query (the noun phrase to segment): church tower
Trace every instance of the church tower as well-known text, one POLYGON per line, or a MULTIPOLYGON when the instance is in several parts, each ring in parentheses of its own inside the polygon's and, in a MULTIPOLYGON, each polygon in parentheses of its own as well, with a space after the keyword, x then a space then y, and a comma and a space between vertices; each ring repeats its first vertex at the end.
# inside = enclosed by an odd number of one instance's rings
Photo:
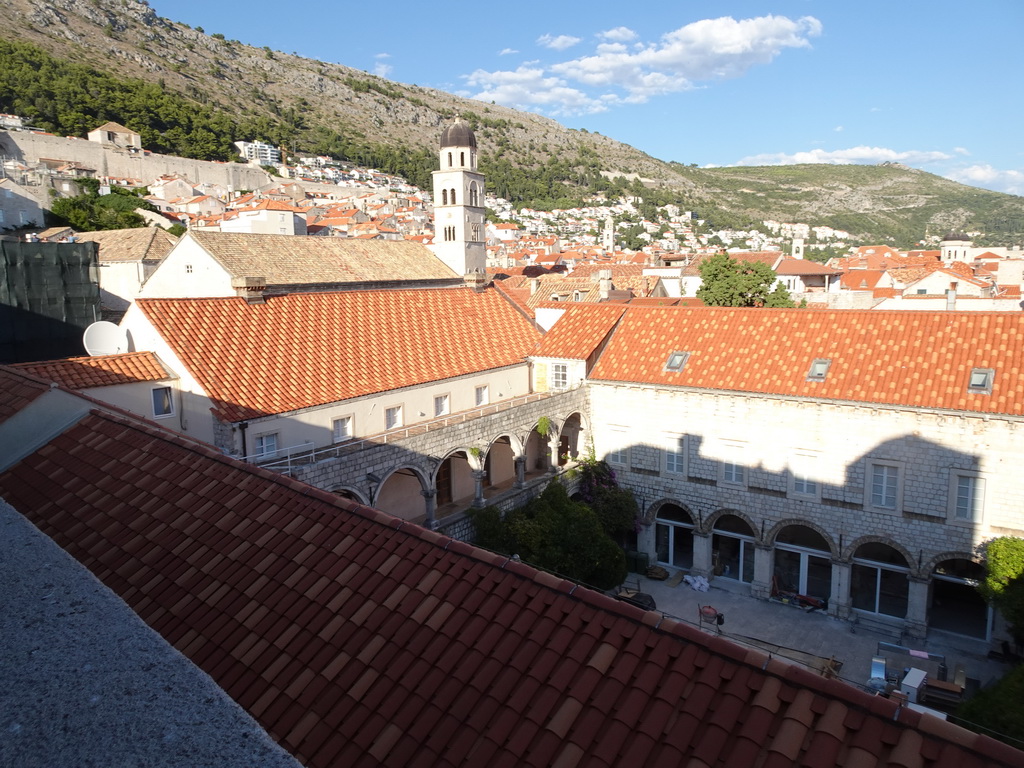
POLYGON ((486 224, 484 201, 484 176, 477 171, 477 146, 474 133, 460 117, 443 131, 440 142, 440 169, 433 171, 434 241, 433 249, 435 254, 459 275, 484 272, 486 264, 485 232, 486 224))

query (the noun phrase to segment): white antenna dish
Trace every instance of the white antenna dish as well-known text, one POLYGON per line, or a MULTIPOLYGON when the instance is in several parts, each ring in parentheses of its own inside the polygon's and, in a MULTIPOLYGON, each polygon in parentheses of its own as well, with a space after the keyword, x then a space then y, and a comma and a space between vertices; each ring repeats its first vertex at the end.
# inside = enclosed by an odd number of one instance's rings
POLYGON ((97 321, 87 327, 83 336, 83 342, 87 353, 91 356, 98 356, 124 353, 128 351, 128 343, 125 331, 115 324, 108 321, 97 321))

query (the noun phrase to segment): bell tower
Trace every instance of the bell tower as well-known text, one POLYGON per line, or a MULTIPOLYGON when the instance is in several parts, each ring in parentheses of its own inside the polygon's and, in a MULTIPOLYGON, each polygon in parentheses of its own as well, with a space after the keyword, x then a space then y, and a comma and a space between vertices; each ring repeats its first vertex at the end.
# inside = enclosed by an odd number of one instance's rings
POLYGON ((458 274, 484 273, 486 265, 484 187, 484 176, 477 171, 477 146, 474 133, 460 117, 443 131, 440 142, 439 170, 433 171, 434 241, 433 249, 435 254, 458 274))

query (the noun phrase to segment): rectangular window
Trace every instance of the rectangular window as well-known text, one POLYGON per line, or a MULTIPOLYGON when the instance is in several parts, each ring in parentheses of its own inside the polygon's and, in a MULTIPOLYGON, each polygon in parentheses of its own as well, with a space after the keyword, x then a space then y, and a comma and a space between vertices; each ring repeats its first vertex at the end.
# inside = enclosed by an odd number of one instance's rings
POLYGON ((551 368, 551 385, 552 389, 566 389, 568 384, 568 379, 567 364, 561 363, 554 363, 551 368))
POLYGON ((489 389, 487 385, 477 386, 475 390, 475 403, 477 407, 481 406, 489 404, 489 389))
POLYGON ((278 448, 278 433, 269 433, 271 434, 260 435, 256 436, 255 440, 256 458, 271 458, 276 455, 278 448))
POLYGON ((626 465, 628 462, 628 452, 626 448, 618 448, 609 452, 607 460, 609 464, 626 465))
POLYGON ((169 387, 157 387, 152 390, 153 412, 155 418, 167 417, 173 415, 173 402, 172 389, 169 387))
POLYGON ((450 398, 448 394, 434 396, 434 413, 435 417, 447 415, 450 413, 450 398))
POLYGON ((982 510, 984 491, 984 479, 975 474, 961 473, 956 472, 951 476, 950 503, 950 517, 953 522, 971 523, 980 522, 982 518, 982 510))
POLYGON ((745 467, 739 464, 728 462, 723 463, 723 482, 730 484, 743 485, 745 482, 745 467))
POLYGON ((403 425, 402 405, 398 405, 386 409, 385 414, 385 423, 388 430, 400 427, 403 425))
POLYGON ((876 508, 892 510, 897 509, 898 483, 898 467, 884 464, 872 464, 870 470, 871 498, 871 505, 876 508))
POLYGON ((795 495, 817 497, 820 490, 819 484, 815 478, 816 472, 817 458, 816 454, 796 452, 792 457, 790 474, 791 478, 790 492, 795 495))
POLYGON ((628 432, 615 430, 610 432, 608 441, 612 448, 607 452, 606 461, 611 464, 627 466, 629 461, 628 454, 628 432))
POLYGON ((682 475, 686 473, 685 465, 685 439, 682 435, 671 438, 664 451, 665 459, 665 473, 682 475))
POLYGON ((333 442, 337 443, 349 440, 353 437, 352 424, 353 420, 353 416, 345 416, 333 420, 333 442))

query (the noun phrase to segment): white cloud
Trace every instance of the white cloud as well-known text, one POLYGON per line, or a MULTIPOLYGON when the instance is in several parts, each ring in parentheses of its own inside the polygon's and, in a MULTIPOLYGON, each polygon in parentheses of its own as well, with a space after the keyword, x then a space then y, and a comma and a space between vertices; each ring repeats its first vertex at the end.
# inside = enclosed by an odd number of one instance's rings
POLYGON ((394 68, 386 63, 384 61, 392 56, 388 53, 379 53, 374 56, 376 63, 373 69, 373 74, 383 78, 388 77, 394 68))
POLYGON ((970 151, 963 147, 955 147, 953 151, 957 154, 968 156, 971 154, 970 151))
POLYGON ((624 26, 616 27, 616 28, 597 33, 597 37, 600 39, 617 42, 627 42, 636 39, 637 35, 634 31, 624 26))
MULTIPOLYGON (((729 17, 697 21, 665 34, 657 42, 634 42, 637 33, 625 26, 600 32, 593 54, 555 63, 546 68, 532 64, 522 64, 515 72, 478 70, 464 77, 469 85, 483 88, 474 98, 522 108, 539 108, 551 114, 578 114, 605 110, 614 105, 646 102, 653 96, 690 90, 697 87, 696 82, 740 76, 756 65, 769 63, 787 48, 809 48, 811 38, 821 34, 822 23, 810 15, 798 19, 770 15, 739 20, 729 17), (571 100, 565 104, 557 104, 554 94, 563 94, 571 100), (524 71, 529 73, 530 86, 524 82, 524 71)), ((564 50, 580 42, 578 37, 544 34, 536 42, 552 50, 564 50)))
POLYGON ((778 153, 768 153, 750 156, 737 161, 734 165, 782 165, 812 163, 817 164, 868 164, 886 162, 895 162, 918 165, 948 160, 952 159, 952 155, 943 152, 914 150, 901 152, 886 148, 861 146, 829 151, 818 149, 790 154, 778 153))
POLYGON ((841 132, 844 130, 844 126, 840 125, 833 128, 834 132, 841 132))
POLYGON ((519 53, 519 51, 515 49, 509 48, 505 48, 500 51, 498 55, 502 56, 519 53))
POLYGON ((483 101, 492 101, 508 106, 525 109, 532 105, 544 107, 553 115, 570 115, 602 112, 608 108, 609 99, 594 98, 579 90, 568 86, 561 78, 546 76, 543 67, 523 65, 513 71, 491 71, 477 70, 465 78, 468 85, 482 90, 475 92, 472 98, 483 101))
POLYGON ((947 178, 966 184, 1016 195, 1024 195, 1024 171, 1018 170, 999 170, 988 164, 978 164, 946 173, 947 178))
POLYGON ((633 52, 607 45, 599 48, 596 54, 552 65, 552 70, 568 79, 596 87, 616 87, 628 91, 627 101, 638 102, 655 95, 692 89, 694 81, 738 77, 755 65, 768 63, 785 49, 809 47, 809 38, 821 34, 821 23, 811 16, 795 20, 779 16, 765 16, 758 18, 739 20, 728 17, 698 21, 663 35, 660 42, 642 45, 633 52))
POLYGON ((563 35, 553 36, 549 34, 545 34, 538 38, 536 42, 540 45, 551 49, 560 51, 565 50, 581 42, 581 38, 567 35, 563 35))

